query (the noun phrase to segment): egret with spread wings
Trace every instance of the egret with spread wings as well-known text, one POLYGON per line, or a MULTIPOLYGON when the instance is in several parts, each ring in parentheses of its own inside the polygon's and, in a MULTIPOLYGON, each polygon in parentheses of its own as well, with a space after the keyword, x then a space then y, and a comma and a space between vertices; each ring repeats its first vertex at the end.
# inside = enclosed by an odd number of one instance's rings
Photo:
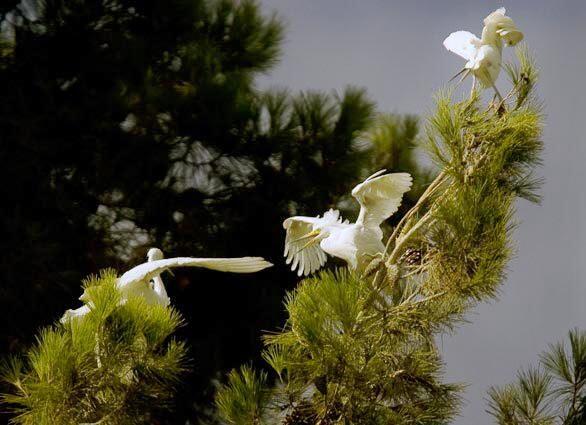
POLYGON ((467 31, 458 31, 451 34, 445 39, 443 43, 446 49, 458 55, 467 61, 463 70, 456 75, 464 74, 464 78, 471 73, 473 77, 473 91, 477 80, 485 87, 493 87, 499 97, 501 97, 494 83, 499 76, 502 60, 502 42, 512 47, 523 39, 523 33, 518 30, 513 20, 505 14, 505 8, 499 8, 484 19, 484 26, 481 38, 467 31))
POLYGON ((352 190, 352 195, 359 202, 361 209, 355 224, 341 219, 339 211, 330 209, 321 217, 293 216, 282 222, 286 232, 284 256, 293 271, 297 270, 299 276, 307 275, 321 268, 327 260, 327 254, 343 259, 351 269, 362 269, 367 262, 369 256, 382 252, 384 248, 382 241, 383 234, 380 226, 384 221, 398 210, 404 193, 411 189, 412 179, 408 173, 384 174, 385 170, 381 170, 368 178, 352 190))
MULTIPOLYGON (((148 261, 131 269, 118 278, 116 285, 122 296, 123 301, 132 296, 144 298, 146 304, 168 306, 170 301, 160 275, 165 271, 180 267, 200 267, 223 272, 242 273, 253 273, 272 266, 272 264, 260 257, 220 258, 204 258, 180 257, 165 259, 161 250, 157 248, 151 248, 148 252, 147 257, 148 261)), ((80 317, 90 311, 88 294, 84 292, 79 300, 89 303, 73 311, 68 309, 60 321, 65 322, 74 317, 80 317)))

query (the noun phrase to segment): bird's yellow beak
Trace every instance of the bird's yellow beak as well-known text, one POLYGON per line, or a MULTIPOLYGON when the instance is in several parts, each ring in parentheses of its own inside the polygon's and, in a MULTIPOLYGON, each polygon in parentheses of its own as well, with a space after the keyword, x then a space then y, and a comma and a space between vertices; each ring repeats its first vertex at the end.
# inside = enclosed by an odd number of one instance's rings
POLYGON ((319 235, 320 234, 320 230, 318 229, 319 230, 314 230, 308 233, 303 236, 292 241, 291 242, 293 243, 301 241, 308 239, 314 238, 314 237, 319 235))
POLYGON ((464 68, 450 79, 449 82, 451 82, 461 75, 462 75, 461 79, 458 81, 457 85, 461 84, 464 80, 471 72, 471 70, 466 68, 464 68))
POLYGON ((299 250, 301 251, 309 247, 314 245, 320 241, 321 230, 315 230, 307 234, 302 238, 299 239, 311 239, 299 250))

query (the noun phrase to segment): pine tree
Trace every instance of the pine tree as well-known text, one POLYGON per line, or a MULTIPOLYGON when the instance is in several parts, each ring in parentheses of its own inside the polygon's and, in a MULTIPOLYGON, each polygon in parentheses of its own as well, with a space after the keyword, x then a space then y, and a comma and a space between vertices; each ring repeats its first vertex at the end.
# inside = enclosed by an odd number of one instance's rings
POLYGON ((536 202, 538 181, 533 176, 533 169, 540 160, 541 113, 532 95, 536 77, 535 68, 525 51, 519 50, 519 64, 507 68, 513 87, 503 102, 494 101, 484 107, 477 91, 467 100, 454 103, 446 93, 438 95, 436 109, 427 126, 427 147, 440 172, 396 226, 388 239, 387 250, 380 258, 375 258, 362 276, 343 269, 324 272, 305 280, 286 297, 288 319, 283 331, 266 334, 264 357, 275 373, 277 381, 274 387, 267 385, 265 376, 246 369, 231 374, 227 384, 220 389, 217 400, 220 416, 229 423, 333 424, 338 423, 369 424, 437 424, 449 422, 458 411, 460 385, 443 382, 441 356, 435 344, 435 337, 454 328, 476 304, 494 297, 505 274, 505 267, 512 251, 511 232, 514 226, 514 200, 521 197, 536 202))
MULTIPOLYGON (((48 324, 68 306, 82 276, 108 265, 119 265, 144 256, 144 244, 156 243, 172 254, 242 255, 259 251, 238 237, 222 243, 220 231, 240 228, 239 214, 229 211, 230 192, 244 191, 241 167, 248 164, 252 145, 243 136, 256 118, 254 76, 269 69, 278 57, 282 30, 279 19, 261 14, 257 3, 211 0, 25 2, 35 7, 35 16, 28 15, 15 0, 12 7, 3 4, 1 11, 8 24, 6 50, 2 44, 0 79, 4 102, 0 120, 0 157, 5 165, 0 172, 4 181, 19 181, 1 188, 7 207, 0 216, 0 230, 5 258, 0 267, 2 279, 13 284, 0 287, 2 298, 9 301, 0 313, 0 323, 14 323, 1 334, 1 352, 18 351, 30 340, 38 326, 48 324), (195 188, 190 185, 202 172, 214 187, 195 188), (210 164, 197 156, 214 148, 214 157, 223 154, 210 164), (223 181, 228 186, 219 192, 214 191, 223 181)), ((197 381, 199 393, 236 350, 217 348, 232 342, 209 300, 228 293, 224 288, 238 286, 228 277, 222 277, 214 289, 199 288, 196 294, 186 290, 184 311, 193 312, 191 327, 180 330, 190 334, 200 353, 197 381)), ((235 315, 243 313, 236 306, 244 291, 232 291, 235 315)), ((231 343, 244 346, 241 356, 249 356, 251 342, 235 340, 231 343)), ((255 204, 272 201, 271 193, 258 196, 255 204)), ((295 199, 297 195, 291 186, 280 198, 295 199)), ((209 279, 205 272, 188 275, 190 279, 209 279)), ((250 328, 260 319, 252 317, 242 326, 250 328)), ((185 289, 186 276, 182 274, 180 287, 185 289)), ((255 286, 256 292, 266 293, 265 289, 255 286)), ((255 210, 247 210, 249 219, 255 210)))
MULTIPOLYGON (((0 266, 0 277, 11 284, 0 287, 0 296, 9 301, 0 313, 0 323, 11 321, 15 325, 0 335, 0 351, 16 352, 28 345, 37 328, 51 322, 68 307, 82 277, 111 265, 120 268, 144 256, 146 246, 157 245, 170 255, 240 256, 261 255, 274 260, 281 257, 281 223, 285 217, 342 204, 349 185, 382 167, 416 174, 407 147, 399 160, 372 162, 373 149, 360 144, 375 117, 375 106, 363 90, 351 86, 339 93, 308 92, 292 94, 285 89, 257 90, 254 77, 271 69, 280 56, 283 27, 279 17, 263 12, 255 0, 189 0, 27 1, 25 10, 15 1, 0 6, 1 17, 12 23, 0 48, 0 88, 4 100, 0 117, 0 178, 17 183, 1 187, 5 208, 0 216, 4 260, 0 266)), ((272 328, 282 321, 281 297, 295 282, 294 276, 283 266, 259 277, 211 276, 205 271, 181 271, 167 287, 189 323, 178 331, 189 339, 197 352, 195 369, 180 418, 192 417, 191 404, 206 402, 210 379, 259 353, 258 330, 272 328)), ((417 130, 414 120, 397 120, 396 126, 378 137, 375 152, 410 146, 417 130)))
MULTIPOLYGON (((143 243, 161 242, 165 235, 184 233, 204 244, 196 235, 211 224, 211 219, 190 230, 188 225, 178 230, 175 219, 182 211, 199 208, 206 198, 194 189, 174 192, 166 182, 175 164, 190 160, 179 155, 179 149, 196 140, 225 145, 231 150, 242 143, 238 133, 248 125, 251 116, 250 99, 254 94, 253 76, 268 69, 278 57, 282 28, 276 17, 262 15, 254 1, 186 0, 145 1, 123 0, 65 2, 58 0, 14 2, 1 5, 0 86, 4 99, 0 122, 0 157, 5 165, 0 172, 3 181, 17 181, 12 185, 4 185, 1 192, 7 206, 0 218, 3 251, 7 254, 0 268, 1 278, 14 284, 1 287, 2 298, 12 300, 0 314, 0 322, 17 318, 10 334, 2 334, 1 351, 15 351, 22 342, 26 342, 38 326, 50 322, 65 308, 83 276, 107 266, 124 264, 144 255, 143 243)), ((205 236, 212 240, 212 229, 205 236)))
POLYGON ((586 332, 575 329, 569 332, 568 337, 569 344, 560 343, 552 344, 546 352, 542 353, 538 367, 531 367, 518 373, 517 381, 500 388, 494 387, 489 390, 489 411, 498 425, 522 425, 526 424, 547 425, 577 425, 586 423, 586 332))
MULTIPOLYGON (((374 105, 363 90, 350 87, 338 95, 315 92, 292 94, 283 89, 262 93, 253 86, 256 75, 269 70, 278 59, 283 31, 278 17, 263 15, 255 1, 201 0, 110 0, 102 2, 49 0, 24 3, 35 10, 16 8, 12 5, 0 5, 1 16, 10 18, 14 34, 0 45, 0 84, 5 102, 0 118, 0 157, 4 165, 0 174, 6 182, 18 178, 18 184, 3 186, 2 195, 8 207, 0 217, 4 257, 0 274, 8 284, 0 288, 2 297, 10 301, 0 314, 0 321, 15 323, 9 334, 2 334, 2 351, 15 351, 39 325, 48 323, 68 305, 81 277, 106 265, 128 262, 143 254, 144 244, 160 245, 171 254, 241 255, 250 254, 279 258, 282 251, 280 225, 284 217, 343 204, 350 185, 382 166, 415 174, 408 148, 382 161, 379 152, 411 145, 416 128, 411 118, 375 122, 375 127, 391 129, 376 139, 386 141, 396 138, 396 145, 374 142, 372 149, 363 149, 359 143, 374 118, 374 105)), ((214 285, 200 284, 211 280, 205 272, 180 272, 170 289, 190 323, 179 332, 190 335, 197 352, 198 371, 191 392, 185 392, 188 405, 203 393, 211 377, 255 353, 257 329, 273 328, 281 313, 279 298, 295 279, 281 267, 277 274, 255 279, 255 285, 239 285, 236 277, 213 277, 214 285), (221 309, 212 301, 222 299, 221 309)), ((426 261, 426 250, 412 246, 402 246, 389 273, 372 269, 380 280, 426 261)), ((519 109, 524 102, 523 93, 530 84, 518 83, 519 109)), ((180 411, 181 418, 194 414, 180 411)))
POLYGON ((112 271, 106 271, 85 281, 86 304, 92 307, 85 316, 46 328, 38 334, 36 343, 22 360, 14 356, 4 367, 3 378, 10 383, 10 393, 2 395, 2 401, 16 414, 11 423, 41 425, 90 423, 111 424, 132 424, 155 423, 157 416, 169 410, 178 381, 187 367, 185 346, 171 337, 183 320, 174 309, 155 305, 146 305, 143 299, 133 296, 121 303, 121 295, 116 286, 116 274, 112 271))
POLYGON ((419 123, 418 117, 411 115, 385 114, 378 114, 371 126, 362 136, 363 140, 370 144, 369 169, 374 170, 386 169, 391 170, 408 170, 412 175, 415 185, 407 194, 406 211, 414 204, 434 177, 432 169, 425 169, 417 160, 416 156, 418 151, 419 123))

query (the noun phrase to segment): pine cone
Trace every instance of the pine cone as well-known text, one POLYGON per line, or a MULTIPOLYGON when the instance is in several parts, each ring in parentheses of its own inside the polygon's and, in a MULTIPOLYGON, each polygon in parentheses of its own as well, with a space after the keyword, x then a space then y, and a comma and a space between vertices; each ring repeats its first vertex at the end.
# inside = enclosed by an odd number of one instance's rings
POLYGON ((405 252, 401 257, 399 262, 405 262, 406 264, 411 266, 420 264, 422 259, 422 253, 421 249, 407 248, 405 252))
POLYGON ((315 425, 316 421, 316 416, 311 405, 306 402, 302 402, 293 407, 291 412, 287 415, 281 425, 315 425))
POLYGON ((342 408, 341 403, 336 402, 329 407, 325 415, 318 424, 320 425, 332 425, 337 424, 341 416, 342 408))

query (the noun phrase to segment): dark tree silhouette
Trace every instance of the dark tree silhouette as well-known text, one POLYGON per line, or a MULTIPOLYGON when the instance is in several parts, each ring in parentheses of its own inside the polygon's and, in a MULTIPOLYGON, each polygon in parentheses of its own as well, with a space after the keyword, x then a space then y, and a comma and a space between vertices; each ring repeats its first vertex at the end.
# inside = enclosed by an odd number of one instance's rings
MULTIPOLYGON (((218 256, 263 255, 278 265, 272 270, 251 276, 220 275, 204 271, 188 271, 165 277, 169 293, 189 323, 182 331, 190 343, 194 369, 176 416, 193 418, 201 401, 210 399, 210 379, 245 361, 259 357, 261 330, 274 328, 283 322, 282 294, 297 280, 282 264, 282 219, 292 214, 316 214, 343 201, 350 188, 380 164, 370 159, 373 151, 379 152, 382 145, 357 143, 373 119, 374 106, 361 89, 350 87, 340 94, 310 92, 293 95, 283 88, 261 93, 254 85, 256 75, 268 71, 278 60, 284 27, 278 17, 263 15, 253 0, 133 0, 77 1, 46 0, 2 5, 3 36, 0 48, 0 151, 3 207, 0 216, 2 258, 0 265, 2 308, 0 322, 10 324, 0 335, 2 350, 16 352, 31 341, 36 329, 57 319, 66 308, 74 307, 81 278, 106 266, 122 268, 142 260, 148 246, 159 246, 169 255, 218 256)), ((410 150, 417 124, 410 121, 393 136, 410 150)), ((387 162, 398 171, 402 167, 396 158, 387 162)), ((402 171, 414 166, 410 154, 402 171)))

